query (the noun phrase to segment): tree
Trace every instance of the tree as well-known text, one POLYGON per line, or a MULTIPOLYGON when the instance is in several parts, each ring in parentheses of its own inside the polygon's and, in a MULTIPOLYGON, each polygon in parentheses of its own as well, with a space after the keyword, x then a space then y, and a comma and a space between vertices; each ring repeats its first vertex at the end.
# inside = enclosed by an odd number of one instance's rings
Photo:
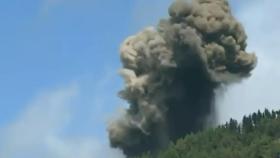
POLYGON ((235 120, 230 118, 229 122, 214 129, 207 129, 201 132, 196 133, 188 135, 184 138, 180 138, 174 145, 173 143, 165 150, 161 151, 158 155, 154 155, 146 154, 139 158, 280 158, 280 119, 278 115, 280 111, 270 112, 264 111, 262 114, 260 111, 248 116, 244 116, 241 125, 235 120), (273 116, 276 114, 276 117, 273 116), (237 129, 241 128, 241 130, 237 129))

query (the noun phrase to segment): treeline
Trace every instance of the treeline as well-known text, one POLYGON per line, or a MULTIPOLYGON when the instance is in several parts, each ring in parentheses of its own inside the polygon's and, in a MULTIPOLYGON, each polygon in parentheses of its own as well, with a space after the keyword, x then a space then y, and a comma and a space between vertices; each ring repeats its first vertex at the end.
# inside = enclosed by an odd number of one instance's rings
POLYGON ((169 147, 165 150, 160 152, 156 155, 152 155, 148 153, 141 156, 138 158, 280 158, 280 111, 270 111, 266 109, 263 113, 259 111, 248 116, 244 116, 241 123, 233 119, 229 119, 231 120, 225 124, 218 127, 214 129, 208 129, 204 131, 199 132, 195 134, 190 134, 183 138, 178 140, 175 144, 171 143, 169 147))
MULTIPOLYGON (((224 125, 217 127, 219 128, 223 128, 228 129, 234 132, 238 132, 240 134, 244 134, 252 132, 257 131, 264 133, 268 133, 272 134, 272 133, 276 134, 276 133, 280 134, 280 130, 279 132, 276 132, 276 126, 273 127, 269 126, 278 122, 280 118, 280 110, 278 111, 273 111, 275 110, 270 111, 267 109, 265 109, 265 111, 263 113, 259 111, 248 116, 244 116, 242 120, 242 123, 239 124, 237 120, 232 119, 224 125)), ((280 129, 280 127, 277 128, 280 129)))

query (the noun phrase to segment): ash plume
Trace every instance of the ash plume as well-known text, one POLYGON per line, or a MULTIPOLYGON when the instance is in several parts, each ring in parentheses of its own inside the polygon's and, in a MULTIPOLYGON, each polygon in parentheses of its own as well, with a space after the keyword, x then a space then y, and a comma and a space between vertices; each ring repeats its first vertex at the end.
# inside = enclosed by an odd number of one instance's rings
POLYGON ((120 97, 126 100, 130 105, 121 119, 116 120, 110 124, 108 128, 111 145, 122 150, 128 157, 137 155, 147 151, 155 152, 167 146, 169 142, 185 136, 187 133, 196 132, 203 129, 207 125, 209 116, 214 115, 213 111, 215 100, 214 90, 222 84, 229 84, 250 76, 250 73, 256 65, 257 61, 255 54, 246 52, 246 34, 241 24, 232 15, 227 1, 223 0, 202 0, 184 1, 175 1, 169 8, 169 18, 161 20, 156 28, 150 27, 135 35, 127 38, 121 46, 121 59, 124 67, 119 71, 125 80, 125 88, 119 93, 120 97))

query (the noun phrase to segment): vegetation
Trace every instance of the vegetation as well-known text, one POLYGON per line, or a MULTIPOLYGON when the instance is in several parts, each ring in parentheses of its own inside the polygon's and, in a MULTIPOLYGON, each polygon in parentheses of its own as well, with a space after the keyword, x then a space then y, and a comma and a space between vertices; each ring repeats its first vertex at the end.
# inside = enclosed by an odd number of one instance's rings
POLYGON ((280 158, 280 111, 271 111, 266 110, 262 113, 259 111, 248 116, 244 116, 242 123, 238 123, 237 121, 232 119, 227 123, 214 129, 208 129, 204 131, 194 134, 190 134, 183 138, 178 140, 175 144, 171 143, 169 147, 166 150, 159 152, 157 156, 149 154, 145 154, 138 158, 280 158))

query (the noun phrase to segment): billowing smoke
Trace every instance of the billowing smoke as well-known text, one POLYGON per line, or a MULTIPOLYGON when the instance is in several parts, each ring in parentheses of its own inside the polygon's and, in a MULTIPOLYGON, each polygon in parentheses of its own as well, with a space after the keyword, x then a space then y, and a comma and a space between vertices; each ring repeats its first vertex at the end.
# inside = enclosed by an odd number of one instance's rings
POLYGON ((156 28, 148 28, 139 33, 134 36, 128 37, 121 46, 121 58, 123 65, 121 73, 125 80, 125 88, 120 92, 120 96, 128 102, 130 106, 127 110, 122 118, 111 123, 108 129, 111 143, 112 146, 122 149, 127 156, 134 156, 146 151, 150 151, 154 152, 165 147, 168 143, 184 136, 188 133, 202 130, 209 122, 209 116, 215 116, 213 108, 215 101, 215 97, 214 90, 222 84, 229 84, 250 76, 250 72, 256 65, 257 58, 254 54, 246 52, 246 35, 242 26, 232 15, 227 1, 223 0, 195 0, 191 1, 177 1, 172 4, 169 9, 170 18, 161 20, 156 28))

